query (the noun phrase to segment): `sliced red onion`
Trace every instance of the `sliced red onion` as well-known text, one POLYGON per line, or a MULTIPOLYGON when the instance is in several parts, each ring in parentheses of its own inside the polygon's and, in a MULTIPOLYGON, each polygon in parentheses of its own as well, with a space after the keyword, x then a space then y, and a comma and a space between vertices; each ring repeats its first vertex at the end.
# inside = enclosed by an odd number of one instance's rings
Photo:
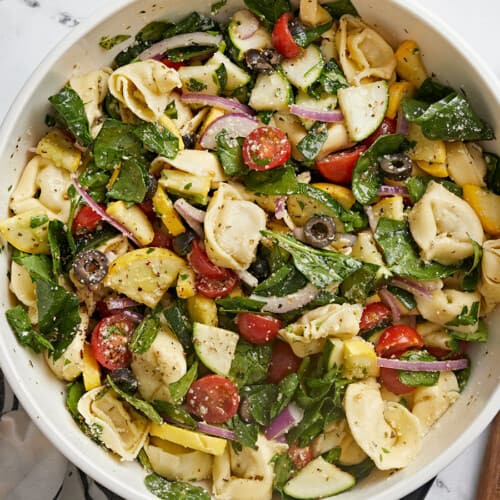
POLYGON ((120 232, 136 245, 140 247, 142 246, 139 241, 135 238, 133 234, 120 223, 115 219, 108 214, 104 209, 95 202, 92 198, 79 184, 76 178, 77 177, 73 177, 72 182, 76 189, 79 194, 89 206, 107 222, 120 232))
POLYGON ((280 197, 276 199, 275 206, 275 217, 278 219, 283 219, 286 215, 286 197, 284 196, 280 196, 280 197))
POLYGON ((411 279, 402 277, 395 277, 391 280, 391 284, 397 287, 407 291, 411 293, 430 298, 433 296, 430 290, 426 288, 423 284, 416 280, 411 279))
POLYGON ((382 368, 387 368, 410 371, 422 371, 426 372, 437 371, 445 371, 460 370, 466 368, 468 365, 468 360, 465 358, 455 360, 435 361, 409 361, 391 358, 385 358, 377 357, 377 365, 382 368))
POLYGON ((344 116, 340 110, 326 111, 320 111, 302 107, 294 104, 290 106, 290 113, 297 116, 304 118, 328 123, 339 122, 344 121, 344 116))
POLYGON ((394 322, 398 322, 400 318, 400 310, 399 305, 395 296, 384 287, 378 290, 378 294, 383 302, 391 309, 392 316, 394 322))
POLYGON ((125 310, 124 309, 123 314, 127 316, 134 321, 134 322, 139 323, 144 319, 144 316, 141 314, 137 312, 128 310, 125 310))
POLYGON ((171 49, 192 46, 207 46, 209 45, 218 46, 222 39, 222 35, 218 34, 212 34, 208 32, 194 32, 190 33, 178 35, 159 41, 139 54, 138 59, 143 60, 152 59, 162 54, 171 49))
POLYGON ((255 288, 258 284, 258 279, 253 275, 247 271, 245 270, 239 270, 235 272, 241 281, 242 281, 250 287, 255 288))
POLYGON ((303 419, 304 413, 303 409, 296 404, 292 402, 271 422, 264 432, 265 436, 269 440, 275 439, 287 433, 290 429, 294 427, 303 419))
POLYGON ((409 193, 406 187, 402 186, 381 185, 377 193, 380 196, 391 196, 400 195, 404 197, 409 197, 409 193))
POLYGON ((102 300, 109 311, 121 310, 140 305, 139 303, 127 297, 109 297, 102 300))
POLYGON ((374 233, 376 229, 377 223, 373 210, 372 206, 366 205, 368 206, 364 206, 364 210, 367 216, 369 225, 372 232, 374 233))
POLYGON ((190 104, 196 104, 216 107, 228 111, 236 113, 244 113, 250 115, 254 115, 256 111, 234 99, 206 94, 196 93, 183 93, 180 98, 183 102, 190 104))
POLYGON ((221 131, 226 130, 230 139, 235 139, 239 137, 246 137, 250 132, 259 127, 258 121, 254 118, 242 113, 231 113, 223 116, 213 121, 206 129, 200 139, 200 144, 203 148, 213 150, 217 149, 216 138, 221 131))
POLYGON ((237 27, 237 34, 242 40, 246 40, 252 36, 258 29, 260 24, 258 18, 252 13, 248 10, 245 9, 238 12, 239 19, 239 23, 237 27))
POLYGON ((396 133, 400 134, 404 136, 407 136, 409 132, 409 123, 406 119, 402 110, 400 109, 397 115, 396 129, 396 133))
POLYGON ((204 221, 205 216, 205 212, 194 207, 183 198, 179 198, 179 199, 175 201, 173 206, 176 210, 183 218, 186 222, 200 238, 204 239, 204 233, 203 228, 201 223, 204 221))
POLYGON ((338 233, 337 236, 337 240, 344 240, 349 243, 350 246, 352 246, 356 243, 357 239, 358 238, 356 234, 346 233, 338 233))
POLYGON ((255 295, 251 295, 250 298, 258 301, 265 302, 265 304, 262 308, 262 312, 283 313, 297 309, 306 305, 318 295, 319 291, 315 286, 310 283, 298 291, 283 297, 272 296, 266 297, 255 295))
POLYGON ((205 434, 230 440, 234 441, 238 441, 237 435, 232 431, 225 428, 220 427, 202 422, 197 422, 197 430, 205 434))
POLYGON ((305 241, 304 231, 303 227, 298 227, 298 226, 294 228, 292 232, 295 238, 303 242, 305 241))

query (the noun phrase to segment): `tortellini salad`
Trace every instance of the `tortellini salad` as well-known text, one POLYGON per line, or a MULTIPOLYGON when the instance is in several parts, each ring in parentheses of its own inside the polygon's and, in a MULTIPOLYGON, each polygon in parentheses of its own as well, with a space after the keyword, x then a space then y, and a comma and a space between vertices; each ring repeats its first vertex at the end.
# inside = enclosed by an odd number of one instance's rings
POLYGON ((293 498, 322 498, 352 488, 374 469, 392 472, 412 463, 436 423, 461 395, 472 367, 466 353, 469 342, 488 342, 485 318, 500 302, 500 159, 487 149, 494 130, 475 113, 465 95, 430 78, 416 40, 404 40, 395 48, 359 16, 350 2, 301 1, 296 11, 282 1, 271 17, 262 0, 234 13, 225 24, 195 12, 173 24, 162 19, 143 28, 130 46, 114 48, 110 66, 74 76, 52 97, 48 131, 39 141, 10 198, 10 214, 0 225, 11 254, 10 288, 18 303, 5 313, 20 343, 38 353, 56 377, 67 383, 67 408, 84 433, 122 461, 138 460, 147 472, 145 481, 152 494, 198 499, 267 500, 277 491, 293 498))

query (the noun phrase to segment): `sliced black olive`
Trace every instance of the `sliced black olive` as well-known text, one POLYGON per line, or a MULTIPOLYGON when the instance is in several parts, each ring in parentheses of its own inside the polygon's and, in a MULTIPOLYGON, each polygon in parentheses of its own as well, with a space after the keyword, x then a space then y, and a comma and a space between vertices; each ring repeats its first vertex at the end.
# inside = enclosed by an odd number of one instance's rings
POLYGON ((192 149, 195 147, 196 143, 196 135, 194 134, 186 134, 182 136, 182 138, 183 142, 186 149, 192 149))
POLYGON ((259 72, 269 72, 273 71, 275 66, 281 62, 281 56, 276 50, 272 49, 264 49, 260 50, 256 49, 249 49, 245 54, 245 60, 248 67, 252 70, 259 72))
POLYGON ((264 280, 269 276, 270 272, 269 264, 265 258, 258 257, 249 267, 248 271, 260 281, 264 280))
POLYGON ((246 396, 242 396, 240 402, 239 409, 238 407, 238 412, 240 417, 243 422, 248 424, 254 422, 254 420, 251 414, 250 410, 250 406, 248 398, 246 396))
POLYGON ((73 263, 73 270, 76 277, 82 284, 89 285, 97 284, 103 280, 108 270, 108 260, 105 254, 95 249, 88 249, 77 254, 73 263))
POLYGON ((144 201, 151 200, 157 191, 158 183, 157 179, 151 174, 148 174, 148 179, 146 195, 145 196, 144 201))
POLYGON ((196 233, 191 230, 187 230, 187 231, 173 238, 172 242, 172 246, 175 253, 176 253, 180 256, 186 256, 191 250, 192 241, 196 239, 197 237, 196 233))
POLYGON ((301 46, 306 42, 306 34, 304 25, 298 18, 294 18, 288 22, 289 30, 293 38, 298 45, 301 46))
POLYGON ((412 160, 408 156, 403 153, 399 153, 397 154, 390 154, 382 156, 379 160, 380 167, 385 177, 399 181, 407 179, 411 175, 413 164, 412 160))
POLYGON ((335 240, 336 232, 336 224, 332 217, 323 215, 311 217, 304 226, 304 237, 307 243, 316 248, 323 248, 335 240))
POLYGON ((136 393, 138 389, 138 382, 136 378, 130 368, 122 368, 120 369, 112 370, 110 373, 111 378, 121 389, 130 394, 136 393))

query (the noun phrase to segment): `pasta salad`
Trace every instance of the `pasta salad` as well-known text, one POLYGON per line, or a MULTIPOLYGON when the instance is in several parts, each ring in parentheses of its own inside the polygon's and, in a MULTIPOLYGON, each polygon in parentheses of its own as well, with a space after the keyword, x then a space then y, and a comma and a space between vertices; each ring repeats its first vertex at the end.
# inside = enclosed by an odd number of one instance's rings
POLYGON ((128 35, 102 36, 102 50, 128 42, 107 67, 72 77, 50 101, 46 135, 40 139, 10 198, 11 215, 0 223, 0 232, 11 249, 10 289, 19 303, 6 312, 8 322, 21 344, 42 355, 53 375, 67 383, 66 407, 83 433, 121 460, 141 462, 148 490, 160 498, 220 499, 323 498, 351 489, 374 470, 391 471, 407 467, 418 454, 430 429, 459 397, 470 375, 469 342, 488 342, 486 317, 500 301, 500 158, 479 145, 495 137, 492 128, 477 115, 464 94, 429 77, 416 40, 404 40, 395 48, 360 17, 350 1, 301 0, 297 11, 287 1, 244 0, 246 8, 233 13, 225 24, 196 12, 174 23, 163 19, 144 26, 130 43, 128 35))

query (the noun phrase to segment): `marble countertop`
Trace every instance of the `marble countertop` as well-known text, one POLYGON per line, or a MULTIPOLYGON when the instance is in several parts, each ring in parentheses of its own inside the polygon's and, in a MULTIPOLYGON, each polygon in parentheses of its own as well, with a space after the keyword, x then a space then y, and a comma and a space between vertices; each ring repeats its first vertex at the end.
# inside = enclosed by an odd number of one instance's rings
MULTIPOLYGON (((41 60, 71 29, 97 9, 105 0, 0 0, 0 43, 3 72, 0 84, 0 121, 2 121, 11 103, 32 71, 41 60)), ((490 66, 500 78, 500 57, 498 57, 498 20, 500 16, 500 2, 491 0, 475 0, 472 5, 469 0, 417 0, 439 16, 459 33, 490 66)), ((473 500, 483 453, 487 440, 488 431, 485 431, 469 448, 450 465, 440 473, 427 494, 426 500, 473 500)))

